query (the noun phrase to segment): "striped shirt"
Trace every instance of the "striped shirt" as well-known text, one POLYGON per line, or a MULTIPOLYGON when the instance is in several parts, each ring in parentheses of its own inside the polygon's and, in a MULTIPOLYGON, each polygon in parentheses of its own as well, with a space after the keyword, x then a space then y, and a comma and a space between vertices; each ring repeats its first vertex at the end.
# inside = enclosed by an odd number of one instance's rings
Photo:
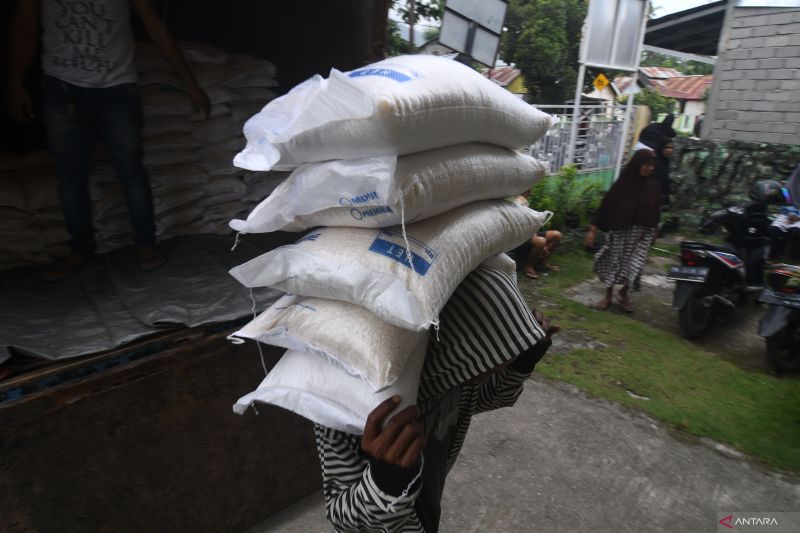
POLYGON ((327 517, 339 532, 433 532, 438 530, 441 497, 446 475, 455 463, 474 414, 514 404, 541 353, 543 345, 533 348, 545 335, 536 321, 515 284, 506 273, 482 265, 463 281, 440 314, 439 341, 432 334, 420 383, 418 404, 423 414, 426 437, 421 476, 411 482, 420 469, 412 471, 372 460, 360 448, 360 437, 315 424, 315 434, 322 471, 327 517), (481 384, 466 382, 503 365, 508 365, 481 384))

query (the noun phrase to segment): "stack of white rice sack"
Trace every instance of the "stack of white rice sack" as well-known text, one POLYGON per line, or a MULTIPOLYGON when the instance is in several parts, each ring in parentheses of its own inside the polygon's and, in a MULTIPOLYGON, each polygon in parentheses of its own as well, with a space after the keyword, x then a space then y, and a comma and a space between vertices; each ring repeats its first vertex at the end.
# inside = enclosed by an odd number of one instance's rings
POLYGON ((64 243, 68 238, 65 230, 53 173, 52 161, 46 152, 32 152, 21 156, 5 153, 0 155, 0 270, 25 265, 48 263, 53 256, 65 253, 68 249, 64 243))
MULTIPOLYGON (((206 120, 191 108, 182 83, 151 43, 137 43, 136 59, 144 116, 144 163, 151 178, 158 235, 160 239, 187 234, 230 234, 228 222, 233 218, 244 215, 287 176, 282 172, 252 172, 235 167, 231 160, 246 143, 241 130, 245 121, 275 97, 275 66, 265 59, 229 54, 215 46, 183 41, 180 45, 199 83, 209 95, 212 105, 210 117, 206 120)), ((20 156, 0 153, 0 270, 22 265, 46 263, 68 251, 68 239, 59 203, 53 164, 46 150, 20 156)), ((106 151, 102 149, 95 157, 90 183, 99 252, 130 245, 133 241, 124 195, 106 151)))
POLYGON ((256 390, 239 400, 233 409, 241 414, 254 402, 272 403, 294 411, 318 423, 352 433, 362 432, 367 414, 383 399, 398 393, 403 400, 397 410, 414 403, 431 326, 437 327, 439 312, 466 275, 482 263, 525 242, 549 215, 501 199, 527 191, 545 172, 547 165, 512 150, 535 142, 551 127, 551 117, 534 109, 463 64, 433 56, 405 56, 386 60, 349 73, 333 70, 329 78, 314 77, 272 102, 245 124, 246 148, 235 157, 235 165, 251 170, 293 170, 292 174, 244 220, 232 220, 231 227, 242 233, 313 229, 294 244, 280 247, 231 270, 231 274, 247 287, 270 286, 288 294, 234 335, 290 349, 256 390))

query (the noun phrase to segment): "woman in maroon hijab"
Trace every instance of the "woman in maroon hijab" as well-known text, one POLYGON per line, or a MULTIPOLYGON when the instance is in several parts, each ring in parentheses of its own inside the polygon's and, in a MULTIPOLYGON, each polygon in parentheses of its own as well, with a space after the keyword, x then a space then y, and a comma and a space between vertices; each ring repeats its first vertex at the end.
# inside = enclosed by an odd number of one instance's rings
POLYGON ((625 312, 633 311, 629 298, 629 288, 641 273, 650 247, 656 236, 660 213, 660 184, 654 175, 655 163, 655 153, 647 148, 637 151, 623 170, 620 176, 605 196, 593 219, 586 241, 587 246, 593 247, 597 228, 607 233, 606 241, 595 257, 593 269, 606 287, 605 298, 596 305, 597 309, 606 310, 612 301, 614 285, 622 285, 619 294, 619 303, 625 312))

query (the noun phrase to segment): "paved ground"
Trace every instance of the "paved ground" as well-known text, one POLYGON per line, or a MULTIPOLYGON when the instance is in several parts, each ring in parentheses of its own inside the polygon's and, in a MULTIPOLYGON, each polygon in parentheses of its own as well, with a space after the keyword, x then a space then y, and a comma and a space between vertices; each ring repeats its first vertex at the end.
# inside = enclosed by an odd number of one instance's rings
MULTIPOLYGON (((475 417, 459 461, 448 478, 443 504, 442 532, 475 532, 514 533, 526 531, 559 532, 716 532, 717 513, 743 511, 800 511, 800 481, 772 473, 707 443, 691 442, 676 436, 662 424, 610 402, 591 398, 570 386, 536 377, 527 382, 525 391, 516 406, 475 417)), ((247 532, 307 533, 332 531, 325 519, 323 499, 319 493, 247 532)))

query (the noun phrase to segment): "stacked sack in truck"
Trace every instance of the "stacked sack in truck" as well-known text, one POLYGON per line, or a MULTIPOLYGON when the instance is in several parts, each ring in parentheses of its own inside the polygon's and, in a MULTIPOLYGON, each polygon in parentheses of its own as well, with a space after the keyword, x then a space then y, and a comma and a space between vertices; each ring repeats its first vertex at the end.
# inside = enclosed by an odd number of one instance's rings
POLYGON ((247 199, 255 192, 263 193, 265 188, 274 188, 285 175, 278 173, 248 172, 231 165, 232 158, 246 144, 241 131, 245 120, 277 96, 272 90, 277 86, 274 65, 266 60, 244 55, 230 54, 211 44, 181 41, 180 46, 198 83, 210 98, 211 110, 207 119, 193 109, 185 94, 182 83, 151 43, 137 44, 136 58, 144 114, 144 161, 152 181, 158 235, 161 239, 177 235, 202 233, 223 234, 231 232, 226 223, 232 218, 248 210, 256 201, 247 199))
POLYGON ((39 151, 18 155, 6 153, 0 155, 0 270, 24 265, 48 263, 55 256, 64 254, 68 249, 65 244, 68 237, 64 228, 64 221, 60 209, 51 159, 47 152, 39 151))
POLYGON ((251 170, 292 170, 292 174, 243 219, 231 220, 231 227, 241 233, 311 230, 294 244, 280 247, 231 270, 231 274, 247 287, 269 286, 288 293, 234 335, 289 349, 257 389, 239 400, 233 409, 241 414, 254 402, 272 403, 294 411, 318 423, 354 434, 362 432, 367 414, 384 399, 398 393, 403 399, 397 410, 414 403, 431 327, 437 328, 439 312, 469 271, 528 240, 549 216, 501 199, 527 191, 546 171, 547 165, 512 150, 538 141, 553 120, 459 62, 432 56, 405 56, 386 60, 348 73, 333 70, 327 80, 317 75, 271 103, 244 125, 247 146, 234 160, 237 166, 251 170))
MULTIPOLYGON (((267 60, 243 55, 229 54, 217 47, 203 43, 181 42, 180 46, 198 82, 208 94, 212 104, 210 116, 206 119, 193 109, 186 96, 182 83, 151 43, 137 43, 136 58, 144 120, 143 135, 144 162, 151 179, 158 237, 163 239, 186 234, 229 234, 229 219, 243 215, 269 193, 287 175, 282 172, 252 172, 235 167, 231 160, 245 144, 242 128, 245 121, 275 97, 275 66, 267 60)), ((59 203, 53 164, 46 150, 20 155, 0 153, 0 270, 22 265, 46 263, 66 253, 68 239, 59 203)), ((101 149, 94 157, 90 186, 99 252, 125 246, 133 242, 123 190, 115 175, 107 150, 101 149)))

